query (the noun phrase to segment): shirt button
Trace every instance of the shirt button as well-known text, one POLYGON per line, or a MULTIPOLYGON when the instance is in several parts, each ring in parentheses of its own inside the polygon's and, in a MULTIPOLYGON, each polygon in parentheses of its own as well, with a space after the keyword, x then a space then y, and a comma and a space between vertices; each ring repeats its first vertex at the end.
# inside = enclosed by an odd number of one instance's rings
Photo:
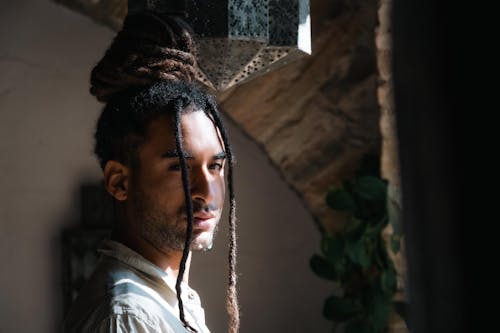
POLYGON ((189 292, 188 294, 188 298, 191 300, 194 300, 195 298, 195 296, 193 292, 189 292))

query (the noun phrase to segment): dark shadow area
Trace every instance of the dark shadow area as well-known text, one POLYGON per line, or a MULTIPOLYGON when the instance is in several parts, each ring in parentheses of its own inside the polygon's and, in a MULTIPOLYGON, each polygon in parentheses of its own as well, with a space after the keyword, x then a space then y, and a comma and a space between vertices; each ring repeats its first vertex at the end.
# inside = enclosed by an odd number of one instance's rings
POLYGON ((471 93, 465 89, 471 90, 466 73, 469 60, 465 61, 464 49, 466 45, 462 31, 465 25, 456 12, 459 6, 453 2, 415 1, 394 1, 392 17, 393 26, 394 86, 402 180, 403 216, 407 238, 408 277, 410 309, 410 328, 412 333, 476 332, 472 325, 472 313, 476 306, 471 300, 472 293, 477 292, 469 273, 473 246, 469 239, 470 226, 466 227, 465 209, 469 201, 466 183, 465 163, 468 158, 464 127, 466 99, 471 93))
POLYGON ((82 184, 79 190, 80 196, 80 221, 78 225, 62 231, 60 239, 61 243, 61 270, 62 276, 63 318, 67 313, 69 308, 80 290, 93 272, 98 260, 98 255, 97 250, 101 241, 110 236, 113 218, 113 200, 105 190, 102 184, 98 183, 90 183, 86 184, 82 184))

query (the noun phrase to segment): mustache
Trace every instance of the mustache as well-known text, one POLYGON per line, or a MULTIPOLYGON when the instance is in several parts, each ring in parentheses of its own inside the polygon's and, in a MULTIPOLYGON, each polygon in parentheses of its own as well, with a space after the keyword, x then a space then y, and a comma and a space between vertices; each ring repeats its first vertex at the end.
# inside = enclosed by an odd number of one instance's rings
MULTIPOLYGON (((217 204, 213 203, 206 203, 196 200, 197 201, 192 201, 193 213, 194 214, 198 213, 199 212, 206 212, 204 213, 216 212, 219 210, 219 206, 217 204)), ((187 216, 187 208, 188 207, 184 206, 180 209, 180 214, 186 216, 187 216)))
POLYGON ((201 203, 197 201, 194 201, 193 204, 193 212, 195 213, 199 212, 204 211, 204 212, 217 211, 219 207, 214 203, 201 203))

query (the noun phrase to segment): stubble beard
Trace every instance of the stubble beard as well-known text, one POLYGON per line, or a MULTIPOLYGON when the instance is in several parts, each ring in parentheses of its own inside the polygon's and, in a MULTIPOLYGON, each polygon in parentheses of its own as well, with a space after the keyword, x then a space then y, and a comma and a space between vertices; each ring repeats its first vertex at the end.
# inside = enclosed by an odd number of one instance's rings
MULTIPOLYGON (((162 209, 158 203, 141 190, 137 190, 134 195, 135 199, 134 206, 134 220, 138 227, 138 231, 141 237, 147 241, 157 249, 167 252, 171 250, 180 251, 184 250, 186 235, 187 223, 186 214, 183 206, 175 214, 168 214, 162 209)), ((207 251, 211 250, 218 226, 217 224, 210 238, 206 241, 196 239, 197 234, 193 232, 190 249, 194 251, 207 251)))

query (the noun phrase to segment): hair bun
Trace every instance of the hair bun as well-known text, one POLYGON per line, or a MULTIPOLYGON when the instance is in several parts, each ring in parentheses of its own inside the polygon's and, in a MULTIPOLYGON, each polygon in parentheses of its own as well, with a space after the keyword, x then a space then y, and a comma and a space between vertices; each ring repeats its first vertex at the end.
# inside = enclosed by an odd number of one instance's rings
POLYGON ((190 82, 194 81, 196 76, 195 63, 195 52, 193 39, 189 26, 179 18, 155 13, 149 11, 145 11, 127 17, 121 30, 117 35, 101 61, 93 69, 91 75, 91 86, 90 91, 99 101, 106 102, 111 96, 128 89, 148 85, 160 81, 169 80, 190 82))

